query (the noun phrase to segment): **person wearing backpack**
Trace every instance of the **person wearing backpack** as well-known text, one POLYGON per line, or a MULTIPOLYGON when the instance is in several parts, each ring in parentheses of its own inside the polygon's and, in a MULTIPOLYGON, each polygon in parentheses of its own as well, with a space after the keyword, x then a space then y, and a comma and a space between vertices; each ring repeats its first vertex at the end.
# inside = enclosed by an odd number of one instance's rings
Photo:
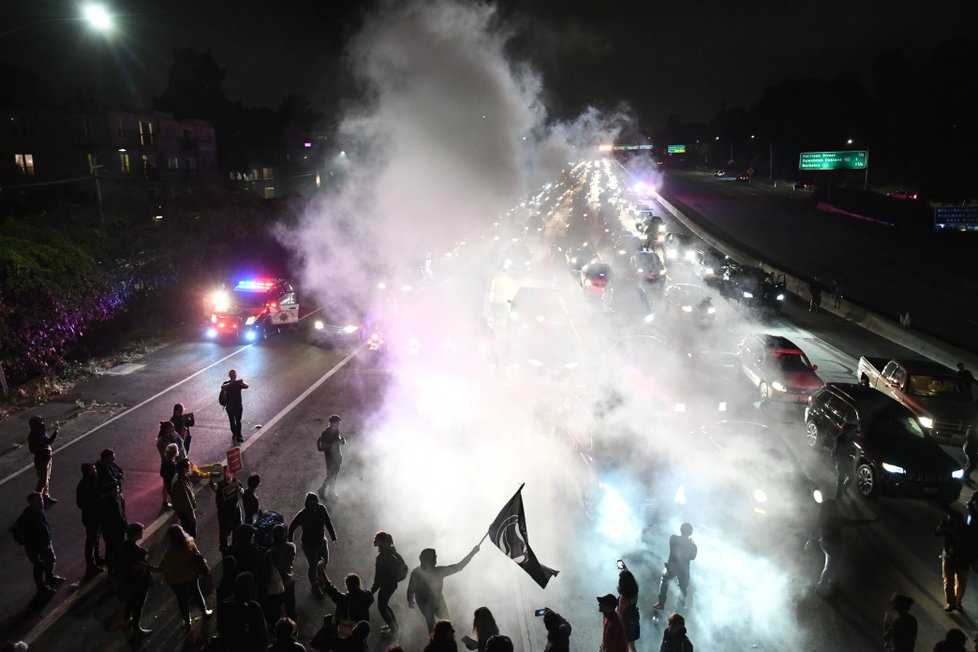
POLYGON ((377 594, 377 608, 385 623, 380 632, 385 635, 395 636, 398 630, 398 622, 395 614, 389 602, 400 581, 406 579, 409 570, 407 564, 395 548, 392 535, 384 531, 378 531, 374 538, 373 545, 378 548, 375 564, 375 576, 370 591, 377 594))
POLYGON ((243 405, 241 391, 250 387, 242 380, 237 378, 237 371, 233 369, 228 372, 229 379, 222 384, 219 396, 219 402, 227 412, 233 443, 243 443, 242 428, 243 405))

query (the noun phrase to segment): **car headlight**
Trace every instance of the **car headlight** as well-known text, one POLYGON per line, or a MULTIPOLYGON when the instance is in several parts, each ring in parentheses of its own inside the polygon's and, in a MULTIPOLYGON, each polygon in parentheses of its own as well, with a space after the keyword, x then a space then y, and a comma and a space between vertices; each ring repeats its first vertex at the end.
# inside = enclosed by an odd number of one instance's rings
POLYGON ((693 308, 689 305, 683 305, 681 308, 682 311, 687 313, 692 312, 693 308))
POLYGON ((755 501, 759 503, 765 503, 767 500, 767 494, 761 489, 755 489, 752 494, 755 501))
POLYGON ((645 270, 641 268, 639 268, 638 270, 637 268, 637 273, 641 274, 645 272, 645 270))
POLYGON ((707 314, 715 314, 716 310, 717 309, 713 306, 710 306, 707 310, 707 314))
POLYGON ((317 330, 322 330, 325 326, 323 321, 321 320, 316 320, 314 323, 314 329, 317 330))
POLYGON ((650 323, 654 321, 654 314, 649 314, 644 317, 644 322, 646 323, 650 323))
POLYGON ((250 326, 254 324, 256 320, 256 316, 249 316, 245 322, 246 326, 250 326))
POLYGON ((921 426, 926 429, 931 429, 934 424, 933 417, 919 416, 918 420, 921 426))
POLYGON ((964 478, 965 474, 965 473, 964 469, 960 469, 955 471, 951 474, 953 479, 957 479, 959 480, 964 478))
POLYGON ((783 301, 785 297, 784 294, 779 294, 776 296, 776 300, 781 301, 783 301))
POLYGON ((897 474, 901 475, 906 474, 906 470, 902 467, 895 465, 887 463, 882 463, 881 466, 883 470, 893 474, 897 474))
POLYGON ((748 299, 752 299, 754 295, 751 292, 745 291, 741 294, 743 294, 743 298, 748 299))
POLYGON ((627 254, 627 251, 624 249, 619 249, 618 252, 618 254, 623 256, 627 254))
POLYGON ((359 329, 359 327, 355 325, 348 325, 344 327, 343 326, 342 332, 346 334, 351 334, 357 332, 359 329))
POLYGON ((786 388, 781 382, 777 381, 773 381, 771 384, 772 389, 773 389, 779 392, 785 392, 786 388))

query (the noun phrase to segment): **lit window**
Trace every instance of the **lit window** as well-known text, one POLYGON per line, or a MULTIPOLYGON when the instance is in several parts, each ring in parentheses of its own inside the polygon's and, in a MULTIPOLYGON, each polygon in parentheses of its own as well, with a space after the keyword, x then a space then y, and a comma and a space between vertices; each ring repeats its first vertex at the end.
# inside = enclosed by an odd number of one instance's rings
POLYGON ((168 169, 174 170, 179 169, 179 157, 175 156, 167 156, 167 165, 168 169))
POLYGON ((141 146, 152 146, 155 144, 155 140, 153 126, 152 122, 145 122, 141 121, 138 123, 139 135, 139 141, 141 146))
POLYGON ((263 188, 263 198, 268 199, 273 199, 275 196, 275 188, 271 186, 267 186, 263 188))
POLYGON ((35 172, 34 163, 32 154, 15 154, 15 164, 18 168, 22 176, 34 176, 35 172))
POLYGON ((131 173, 131 163, 129 154, 124 152, 119 153, 120 168, 121 172, 126 173, 131 173))
POLYGON ((262 178, 266 180, 272 179, 273 177, 272 168, 268 167, 263 167, 262 172, 262 178))

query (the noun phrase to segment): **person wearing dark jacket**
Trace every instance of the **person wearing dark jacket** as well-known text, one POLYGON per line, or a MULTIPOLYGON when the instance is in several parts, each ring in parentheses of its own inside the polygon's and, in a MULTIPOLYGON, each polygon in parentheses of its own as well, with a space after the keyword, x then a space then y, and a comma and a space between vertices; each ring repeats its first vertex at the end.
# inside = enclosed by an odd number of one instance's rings
POLYGON ((244 512, 244 523, 252 525, 255 525, 261 516, 260 504, 256 492, 261 482, 261 477, 257 474, 252 474, 247 479, 246 483, 247 487, 244 492, 242 498, 242 504, 244 512))
POLYGON ((321 504, 317 495, 309 492, 305 500, 305 507, 294 516, 289 525, 288 532, 288 540, 293 540, 295 529, 302 528, 301 547, 308 564, 307 573, 313 593, 320 598, 323 594, 323 588, 319 583, 317 569, 320 560, 329 562, 329 546, 325 536, 328 531, 331 542, 335 543, 337 539, 333 525, 325 505, 321 504))
POLYGON ((816 592, 823 597, 832 597, 835 592, 835 582, 834 577, 840 558, 842 550, 842 531, 845 527, 868 524, 879 519, 853 519, 842 516, 839 510, 837 501, 829 499, 822 502, 819 506, 818 516, 813 529, 805 545, 805 549, 809 548, 813 542, 817 541, 824 554, 825 562, 816 586, 816 592))
POLYGON ((215 494, 219 531, 218 539, 220 552, 225 552, 230 537, 242 523, 240 504, 240 497, 243 492, 239 482, 230 471, 228 465, 222 467, 223 477, 217 482, 211 484, 215 494))
POLYGON ((933 648, 934 652, 968 652, 966 648, 967 637, 963 631, 957 628, 952 628, 946 632, 944 640, 937 642, 933 648))
POLYGON ((378 531, 374 538, 373 545, 379 549, 375 561, 375 576, 370 591, 377 594, 377 608, 386 625, 380 630, 382 634, 396 635, 398 628, 398 623, 396 615, 390 606, 389 601, 403 576, 402 572, 406 567, 404 560, 395 549, 392 535, 383 531, 378 531))
POLYGON ((117 571, 116 558, 118 550, 125 539, 128 522, 126 514, 125 500, 120 492, 119 485, 113 482, 105 486, 105 492, 99 501, 98 509, 99 526, 105 543, 105 559, 110 575, 115 575, 117 571))
POLYGON ((112 483, 118 484, 121 492, 124 484, 124 472, 116 462, 116 457, 113 449, 106 449, 101 452, 99 461, 95 463, 98 475, 103 491, 112 483))
POLYGON ((669 542, 669 557, 661 575, 657 602, 653 605, 653 609, 664 609, 666 600, 669 583, 673 578, 677 579, 680 591, 679 608, 684 608, 690 580, 690 562, 696 559, 698 549, 691 537, 694 527, 689 523, 682 523, 680 530, 680 535, 671 535, 669 542))
POLYGON ((138 544, 144 533, 143 523, 133 522, 126 527, 126 539, 120 547, 117 556, 118 580, 118 589, 125 602, 125 618, 127 623, 132 625, 134 633, 138 636, 148 636, 152 631, 142 627, 141 618, 150 585, 152 572, 158 572, 158 568, 148 564, 148 551, 138 544))
POLYGON ((270 626, 278 620, 283 605, 287 617, 292 620, 296 619, 295 581, 293 567, 296 551, 296 545, 287 539, 287 527, 283 524, 277 524, 272 531, 272 546, 264 553, 260 594, 263 595, 263 608, 270 626))
POLYGON ((569 640, 572 630, 571 625, 559 614, 549 609, 547 609, 543 617, 543 622, 547 632, 547 642, 544 648, 544 652, 570 652, 569 640))
POLYGON ((28 447, 34 458, 34 464, 37 477, 37 482, 35 490, 43 496, 46 506, 52 506, 59 501, 49 496, 50 477, 52 466, 52 458, 53 454, 52 445, 57 437, 60 425, 56 425, 49 436, 42 416, 36 415, 29 419, 28 447))
POLYGON ((286 617, 282 617, 276 622, 273 629, 274 635, 274 642, 267 648, 266 652, 305 652, 306 648, 296 640, 297 632, 297 627, 296 623, 293 619, 286 617))
POLYGON ((693 652, 693 646, 686 635, 685 621, 683 616, 677 613, 673 613, 667 620, 668 625, 664 631, 660 652, 693 652))
POLYGON ((413 609, 416 603, 425 618, 429 632, 433 629, 437 620, 449 616, 449 611, 444 599, 443 592, 444 578, 463 570, 480 549, 477 544, 459 563, 446 566, 437 566, 437 557, 435 549, 429 548, 422 550, 419 556, 420 566, 411 571, 406 595, 408 606, 413 609))
POLYGON ((170 492, 173 508, 179 518, 180 524, 186 533, 192 537, 196 537, 196 512, 197 502, 190 477, 191 467, 189 459, 183 458, 178 460, 176 467, 178 471, 171 481, 170 492))
POLYGON ((362 621, 370 622, 369 608, 374 602, 373 594, 362 587, 361 578, 355 573, 348 574, 345 579, 346 592, 342 593, 331 583, 326 571, 326 560, 319 560, 318 569, 319 581, 324 588, 324 592, 335 603, 335 611, 333 617, 333 623, 337 627, 339 636, 345 638, 352 634, 353 626, 362 621))
POLYGON ((890 609, 885 613, 883 621, 883 652, 913 652, 918 632, 918 624, 916 618, 908 612, 913 604, 913 599, 907 595, 899 594, 894 594, 891 598, 889 603, 890 609))
POLYGON ((261 573, 262 559, 262 553, 255 541, 255 529, 252 525, 242 524, 235 531, 232 544, 227 549, 225 553, 237 559, 237 573, 249 572, 256 576, 261 573))
POLYGON ((215 597, 218 603, 233 596, 234 589, 234 583, 238 575, 236 559, 232 556, 223 556, 221 562, 221 576, 215 588, 215 597))
POLYGON ((249 572, 241 572, 235 580, 233 596, 219 603, 217 613, 217 625, 225 649, 237 652, 265 652, 268 645, 267 631, 264 615, 260 606, 253 598, 254 590, 254 575, 249 572))
POLYGON ((448 620, 440 619, 435 622, 431 630, 429 643, 424 648, 424 652, 457 652, 457 643, 454 637, 455 633, 452 623, 448 620))
POLYGON ((233 369, 228 372, 229 379, 222 384, 221 389, 225 394, 226 398, 226 403, 224 407, 229 419, 229 424, 232 435, 232 439, 234 443, 243 443, 242 427, 243 405, 241 391, 250 387, 242 380, 237 378, 237 371, 233 369))
POLYGON ((194 413, 186 413, 182 404, 178 403, 173 406, 173 412, 170 421, 174 426, 175 431, 180 438, 182 442, 185 453, 189 456, 191 450, 192 438, 190 429, 195 423, 194 413))
POLYGON ((39 593, 50 593, 55 591, 54 585, 64 582, 65 578, 55 574, 56 555, 54 551, 50 527, 45 509, 45 499, 39 491, 27 496, 28 505, 14 524, 14 540, 25 548, 25 552, 33 567, 33 577, 39 593))
POLYGON ((103 570, 103 562, 99 554, 99 540, 100 534, 98 512, 98 506, 101 495, 101 489, 95 464, 86 463, 81 465, 82 477, 76 488, 76 504, 81 511, 83 525, 85 529, 84 557, 86 565, 86 578, 93 577, 103 570))

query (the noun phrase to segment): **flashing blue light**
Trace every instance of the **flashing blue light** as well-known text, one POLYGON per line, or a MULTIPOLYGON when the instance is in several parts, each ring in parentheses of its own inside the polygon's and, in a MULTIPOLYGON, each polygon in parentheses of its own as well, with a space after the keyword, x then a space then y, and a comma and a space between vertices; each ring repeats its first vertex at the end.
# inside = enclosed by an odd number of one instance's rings
POLYGON ((274 281, 249 279, 251 280, 242 280, 237 283, 234 289, 241 291, 249 291, 262 292, 270 290, 275 284, 274 281))
POLYGON ((214 328, 208 328, 205 332, 205 336, 209 339, 215 339, 218 335, 218 331, 214 328))
POLYGON ((244 333, 246 341, 255 341, 257 337, 257 332, 254 330, 248 330, 244 333))

